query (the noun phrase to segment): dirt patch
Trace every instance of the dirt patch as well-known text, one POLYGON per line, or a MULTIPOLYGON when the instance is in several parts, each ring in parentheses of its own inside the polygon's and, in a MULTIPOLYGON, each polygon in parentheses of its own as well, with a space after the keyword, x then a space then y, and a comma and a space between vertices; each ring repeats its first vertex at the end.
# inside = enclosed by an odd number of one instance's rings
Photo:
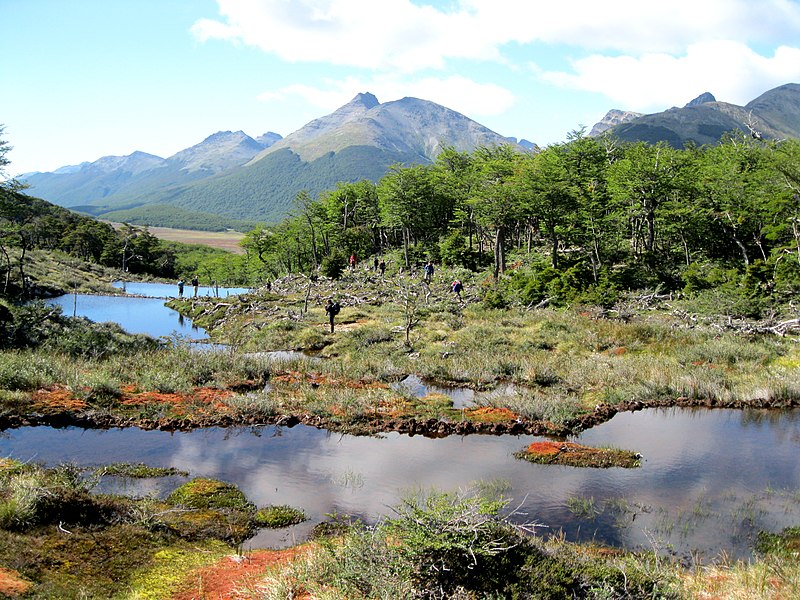
MULTIPOLYGON (((308 554, 314 545, 307 544, 283 550, 257 550, 242 556, 227 556, 213 564, 191 572, 182 590, 172 595, 171 600, 193 600, 200 598, 207 600, 220 600, 238 597, 239 591, 264 589, 266 575, 288 565, 293 561, 308 554)), ((297 595, 293 598, 312 598, 307 595, 297 595)))
POLYGON ((532 442, 525 450, 513 454, 517 458, 540 464, 553 464, 578 467, 607 468, 613 467, 632 468, 640 466, 641 455, 632 451, 608 448, 595 448, 569 442, 547 441, 532 442))

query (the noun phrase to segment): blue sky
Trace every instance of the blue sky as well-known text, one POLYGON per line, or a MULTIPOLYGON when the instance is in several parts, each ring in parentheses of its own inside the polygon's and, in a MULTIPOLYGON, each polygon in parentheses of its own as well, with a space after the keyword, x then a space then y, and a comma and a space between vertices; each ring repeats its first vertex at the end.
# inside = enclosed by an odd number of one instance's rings
POLYGON ((582 125, 590 127, 612 108, 651 113, 682 105, 708 90, 719 100, 742 105, 775 86, 800 80, 800 0, 282 0, 0 0, 0 91, 0 124, 6 125, 3 138, 11 145, 9 174, 50 170, 110 155, 125 155, 137 150, 167 157, 221 130, 241 130, 254 137, 271 130, 285 136, 348 102, 359 92, 373 92, 382 103, 413 95, 458 111, 501 134, 526 139, 543 145, 564 140, 568 132, 582 125))

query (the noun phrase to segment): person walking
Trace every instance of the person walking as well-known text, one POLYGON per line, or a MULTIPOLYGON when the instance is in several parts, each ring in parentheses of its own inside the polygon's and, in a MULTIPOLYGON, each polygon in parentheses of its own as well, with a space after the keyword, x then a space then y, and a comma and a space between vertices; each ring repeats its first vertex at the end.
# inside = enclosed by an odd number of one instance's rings
POLYGON ((455 295, 456 297, 460 299, 461 297, 461 292, 463 289, 463 285, 461 281, 457 279, 455 280, 454 280, 451 286, 452 291, 455 295))
POLYGON ((357 262, 357 258, 355 254, 351 254, 349 261, 350 271, 355 271, 356 266, 357 262))
POLYGON ((434 272, 434 267, 432 261, 428 261, 424 267, 424 274, 423 281, 426 283, 430 283, 434 272))
POLYGON ((379 270, 382 277, 385 275, 386 268, 386 264, 384 259, 382 257, 378 265, 378 270, 379 270))
POLYGON ((328 316, 330 328, 330 333, 334 333, 334 324, 335 316, 339 313, 341 308, 338 302, 334 302, 333 300, 329 298, 326 304, 325 309, 326 313, 328 316))
POLYGON ((177 283, 178 289, 178 298, 182 298, 183 297, 184 287, 185 283, 183 279, 179 279, 177 283))
POLYGON ((198 277, 195 275, 192 280, 191 283, 193 287, 193 292, 195 299, 198 295, 199 283, 198 277))

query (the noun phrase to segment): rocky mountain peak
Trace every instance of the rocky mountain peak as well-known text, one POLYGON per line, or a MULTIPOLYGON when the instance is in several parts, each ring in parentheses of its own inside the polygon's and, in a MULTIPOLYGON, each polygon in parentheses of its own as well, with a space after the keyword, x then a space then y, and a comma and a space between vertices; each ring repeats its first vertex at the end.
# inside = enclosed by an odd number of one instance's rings
POLYGON ((685 105, 685 108, 713 102, 717 102, 715 96, 709 92, 704 92, 691 101, 685 105))
POLYGON ((376 96, 368 92, 359 93, 352 99, 348 105, 360 105, 368 110, 380 104, 376 96))
POLYGON ((630 111, 625 111, 617 109, 610 109, 603 118, 603 119, 595 124, 589 133, 589 137, 595 137, 600 135, 613 127, 642 116, 642 113, 630 111))

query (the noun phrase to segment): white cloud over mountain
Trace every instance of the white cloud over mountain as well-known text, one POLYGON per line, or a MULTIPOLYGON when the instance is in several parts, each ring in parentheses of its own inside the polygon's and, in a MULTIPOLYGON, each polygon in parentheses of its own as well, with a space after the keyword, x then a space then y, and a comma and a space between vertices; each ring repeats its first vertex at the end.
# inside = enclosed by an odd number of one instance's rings
POLYGON ((191 30, 198 40, 223 40, 253 46, 290 63, 314 63, 354 69, 350 75, 264 92, 262 100, 294 94, 322 108, 332 109, 351 99, 354 90, 374 92, 381 100, 415 94, 476 116, 497 114, 514 105, 521 92, 512 84, 466 74, 466 61, 518 71, 523 84, 595 92, 635 110, 659 109, 666 101, 681 105, 705 89, 730 102, 746 102, 771 87, 800 79, 800 4, 795 0, 681 0, 665 1, 617 0, 603 3, 595 0, 469 0, 417 3, 407 0, 315 0, 219 0, 220 18, 198 20, 191 30))

